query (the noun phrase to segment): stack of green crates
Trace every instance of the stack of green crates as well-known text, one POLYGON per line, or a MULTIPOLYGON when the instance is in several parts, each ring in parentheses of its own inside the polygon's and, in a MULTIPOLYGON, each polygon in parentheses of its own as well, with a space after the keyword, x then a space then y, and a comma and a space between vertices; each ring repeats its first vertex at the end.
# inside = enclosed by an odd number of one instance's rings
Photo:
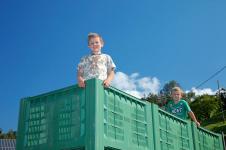
POLYGON ((223 141, 221 135, 211 132, 201 128, 197 128, 193 123, 179 119, 160 109, 156 105, 144 102, 113 87, 108 88, 104 88, 101 81, 97 79, 92 79, 87 81, 86 88, 80 88, 76 85, 33 97, 25 98, 21 100, 16 147, 17 150, 182 150, 224 150, 223 141))

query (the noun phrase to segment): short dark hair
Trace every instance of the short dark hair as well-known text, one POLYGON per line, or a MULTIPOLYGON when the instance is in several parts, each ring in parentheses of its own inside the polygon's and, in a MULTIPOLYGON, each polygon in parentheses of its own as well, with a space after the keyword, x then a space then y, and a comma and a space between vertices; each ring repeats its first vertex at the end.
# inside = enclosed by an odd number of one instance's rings
POLYGON ((92 32, 88 34, 88 46, 89 44, 90 39, 95 37, 99 37, 102 44, 104 44, 103 38, 97 33, 94 33, 92 32))

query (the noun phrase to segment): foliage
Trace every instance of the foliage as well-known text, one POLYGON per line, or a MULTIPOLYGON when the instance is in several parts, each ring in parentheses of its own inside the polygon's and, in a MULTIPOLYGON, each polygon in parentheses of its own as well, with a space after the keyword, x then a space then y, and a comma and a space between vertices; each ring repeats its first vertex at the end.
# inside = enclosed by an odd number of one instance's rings
POLYGON ((161 108, 165 110, 165 106, 167 101, 166 97, 165 97, 161 95, 149 94, 147 98, 146 97, 146 101, 156 104, 161 108))
POLYGON ((161 90, 160 91, 161 96, 162 95, 166 95, 164 96, 168 95, 169 96, 171 92, 172 88, 176 87, 180 87, 181 88, 180 84, 176 81, 174 80, 172 80, 170 81, 164 85, 163 89, 161 90))
POLYGON ((190 106, 192 110, 195 114, 199 121, 200 120, 201 122, 211 118, 211 117, 217 113, 219 113, 220 107, 220 102, 219 100, 216 96, 212 95, 204 95, 196 97, 194 101, 190 103, 190 106))
POLYGON ((0 139, 16 139, 16 131, 13 131, 11 128, 7 133, 3 133, 3 131, 0 127, 0 139))
POLYGON ((220 122, 207 125, 203 128, 205 128, 214 132, 221 133, 223 132, 226 133, 226 121, 222 122, 220 122))
MULTIPOLYGON (((197 119, 201 122, 201 125, 215 132, 220 132, 222 131, 226 132, 226 119, 223 125, 222 124, 222 111, 221 113, 222 108, 221 107, 224 106, 223 109, 225 110, 226 110, 226 92, 225 91, 221 92, 221 93, 220 97, 215 95, 209 95, 195 96, 195 93, 192 92, 186 93, 185 92, 182 98, 188 102, 192 110, 195 114, 197 119)), ((182 89, 180 85, 177 81, 174 80, 170 81, 164 85, 163 89, 161 89, 159 94, 156 95, 151 93, 144 99, 152 103, 159 105, 159 107, 164 109, 164 107, 167 103, 167 101, 171 99, 171 92, 172 88, 176 86, 181 88, 182 89)), ((225 111, 224 116, 226 117, 226 111, 225 111)))
POLYGON ((176 86, 181 88, 180 84, 177 81, 173 80, 165 84, 162 90, 160 90, 160 94, 156 94, 158 95, 150 93, 146 98, 145 100, 149 101, 149 102, 157 104, 160 108, 164 107, 171 98, 171 91, 173 87, 177 87, 176 86))
POLYGON ((218 91, 220 93, 218 93, 220 97, 220 98, 221 102, 222 100, 223 110, 226 110, 226 89, 222 88, 218 91))
POLYGON ((159 98, 158 100, 158 95, 150 93, 146 99, 146 101, 153 103, 158 104, 159 98))
POLYGON ((203 121, 202 125, 205 126, 210 125, 208 124, 213 124, 218 123, 224 121, 226 122, 226 111, 222 112, 216 114, 209 119, 203 121))
POLYGON ((183 98, 184 99, 189 103, 191 103, 193 100, 194 102, 195 94, 194 92, 187 92, 189 93, 184 93, 183 98))

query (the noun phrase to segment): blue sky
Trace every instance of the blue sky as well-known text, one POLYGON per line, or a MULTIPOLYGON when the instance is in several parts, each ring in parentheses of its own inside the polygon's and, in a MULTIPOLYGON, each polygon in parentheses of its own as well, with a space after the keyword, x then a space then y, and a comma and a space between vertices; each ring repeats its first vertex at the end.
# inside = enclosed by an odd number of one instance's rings
MULTIPOLYGON (((81 57, 89 53, 90 51, 87 46, 87 36, 89 32, 96 32, 102 35, 105 41, 103 52, 111 55, 117 67, 115 79, 112 84, 125 91, 130 92, 136 95, 143 94, 150 92, 157 93, 169 80, 175 80, 182 86, 184 90, 190 90, 198 85, 226 65, 226 0, 162 0, 158 1, 150 0, 143 0, 139 1, 131 0, 98 0, 94 1, 82 0, 70 0, 54 1, 38 0, 26 1, 1 0, 0 3, 0 64, 1 68, 0 81, 0 119, 1 117, 0 126, 5 132, 11 129, 16 130, 18 120, 19 102, 21 98, 36 95, 71 85, 77 83, 76 78, 76 67, 81 57)), ((207 89, 214 92, 217 88, 217 80, 220 80, 220 87, 226 87, 226 68, 221 73, 203 85, 200 89, 195 89, 201 91, 207 89)))

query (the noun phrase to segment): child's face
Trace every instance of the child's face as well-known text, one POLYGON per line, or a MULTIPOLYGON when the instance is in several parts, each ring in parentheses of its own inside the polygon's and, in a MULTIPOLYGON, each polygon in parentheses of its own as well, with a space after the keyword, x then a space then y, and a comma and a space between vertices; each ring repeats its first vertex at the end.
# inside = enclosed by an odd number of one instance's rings
POLYGON ((172 93, 172 97, 174 101, 179 101, 182 97, 182 95, 180 91, 173 91, 172 93))
POLYGON ((99 37, 94 37, 89 40, 89 45, 88 46, 92 51, 94 54, 99 52, 103 46, 103 45, 99 37))

